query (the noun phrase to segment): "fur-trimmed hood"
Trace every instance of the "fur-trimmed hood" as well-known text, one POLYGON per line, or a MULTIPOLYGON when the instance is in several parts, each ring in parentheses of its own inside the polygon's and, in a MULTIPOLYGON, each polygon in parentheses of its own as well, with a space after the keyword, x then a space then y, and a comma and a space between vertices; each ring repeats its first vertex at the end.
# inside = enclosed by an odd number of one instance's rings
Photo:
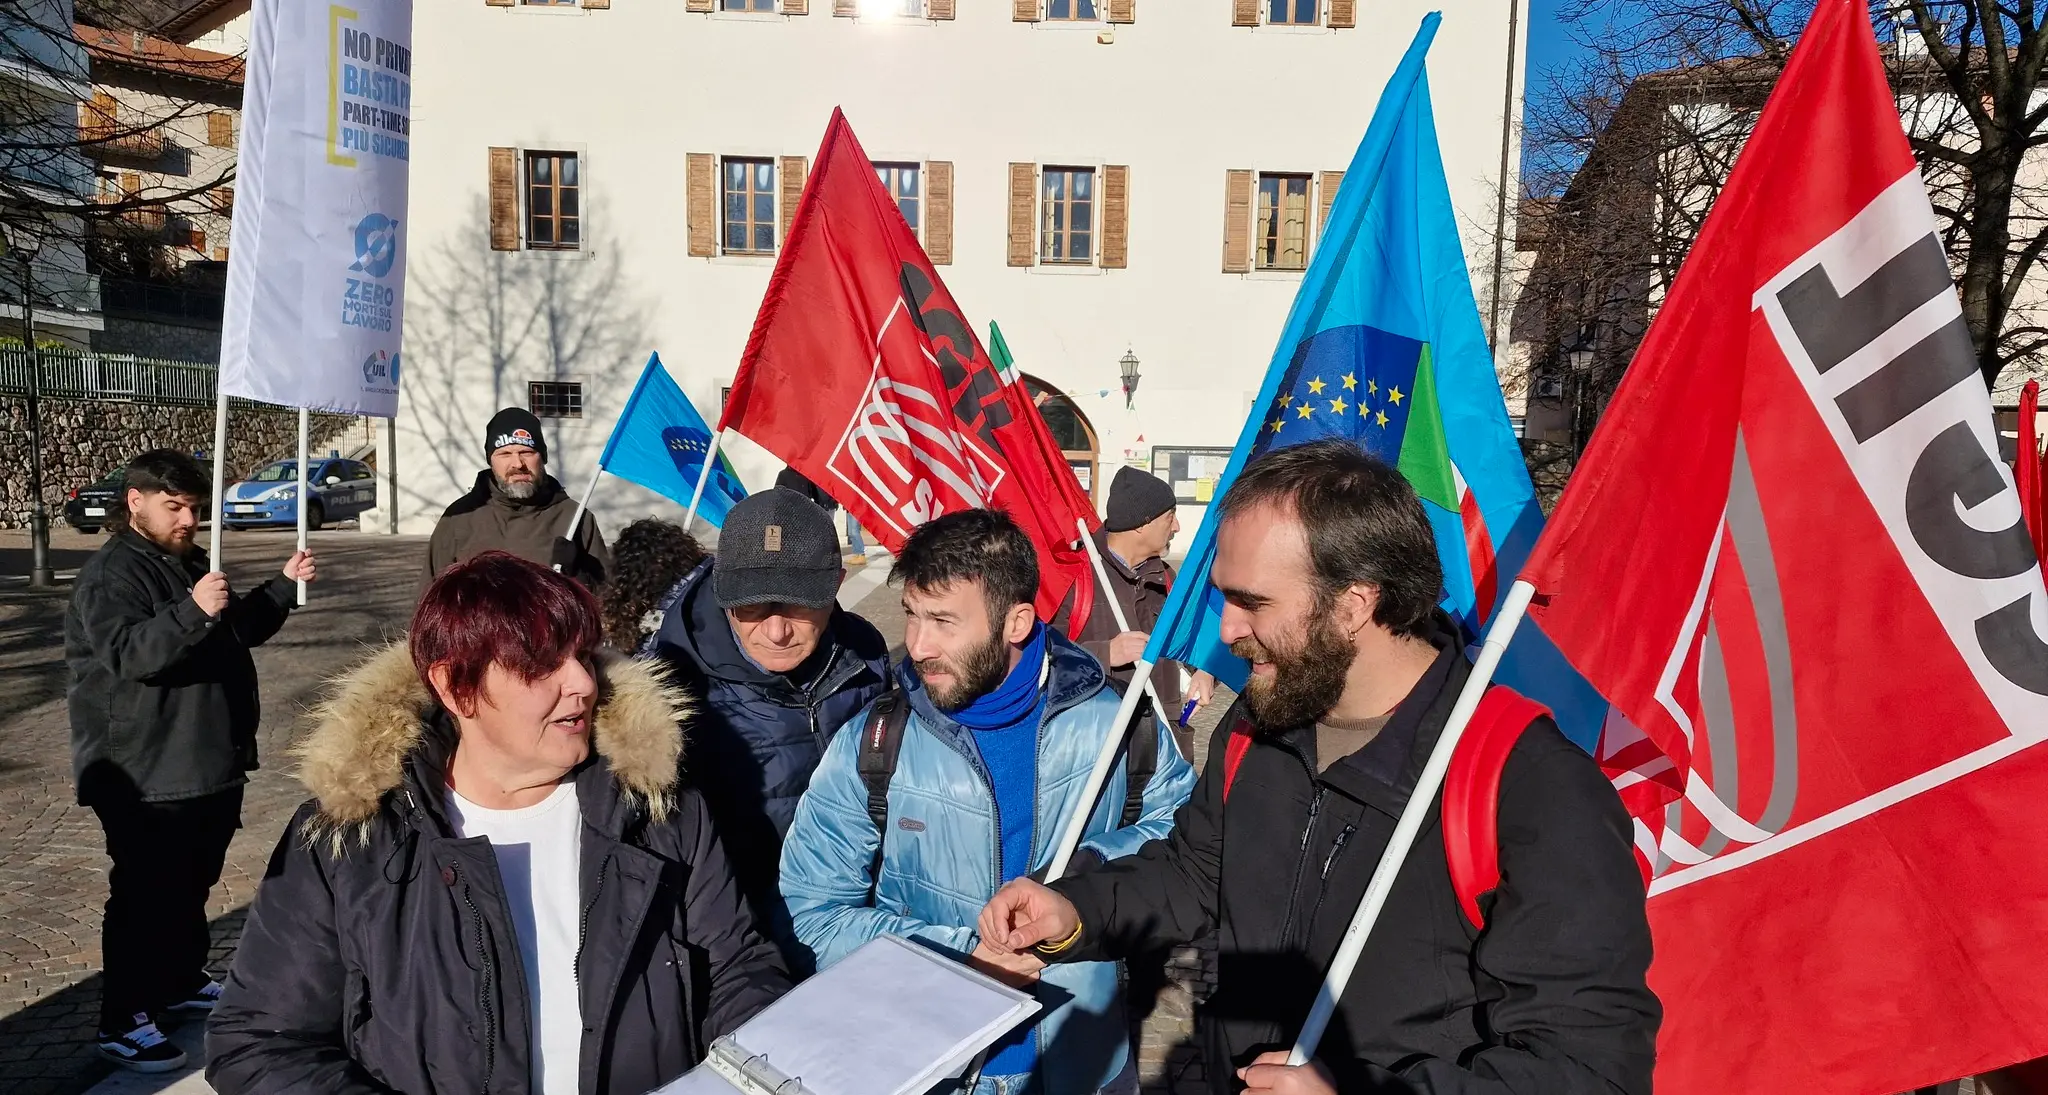
MULTIPOLYGON (((313 711, 313 729, 290 750, 299 763, 298 777, 317 803, 303 833, 309 842, 329 836, 338 848, 350 834, 364 841, 386 797, 404 785, 408 760, 421 745, 438 705, 414 669, 406 642, 401 640, 378 652, 332 681, 327 698, 313 711)), ((654 666, 604 649, 596 661, 599 696, 591 727, 593 749, 606 763, 622 797, 661 821, 673 804, 684 744, 681 722, 692 714, 692 704, 682 690, 671 686, 654 666)))

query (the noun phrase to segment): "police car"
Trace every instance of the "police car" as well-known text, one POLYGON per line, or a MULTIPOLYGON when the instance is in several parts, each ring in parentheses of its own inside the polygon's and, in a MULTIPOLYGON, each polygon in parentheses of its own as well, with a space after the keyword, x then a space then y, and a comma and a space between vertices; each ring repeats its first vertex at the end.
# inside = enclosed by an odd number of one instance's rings
MULTIPOLYGON (((296 526, 298 518, 298 472, 295 459, 277 460, 227 488, 223 505, 225 526, 231 530, 259 526, 296 526)), ((375 472, 363 462, 332 457, 311 461, 307 487, 312 496, 306 517, 308 529, 320 529, 325 522, 355 518, 375 505, 375 472)))

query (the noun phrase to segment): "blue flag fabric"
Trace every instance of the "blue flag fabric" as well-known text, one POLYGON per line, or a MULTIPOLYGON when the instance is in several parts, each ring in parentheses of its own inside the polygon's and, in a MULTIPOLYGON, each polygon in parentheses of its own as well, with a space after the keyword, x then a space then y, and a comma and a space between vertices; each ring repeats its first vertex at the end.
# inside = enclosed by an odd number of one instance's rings
MULTIPOLYGON (((652 354, 621 413, 598 463, 609 473, 655 491, 685 506, 689 503, 710 447, 712 434, 706 422, 664 368, 657 353, 652 354)), ((747 496, 745 488, 721 454, 699 502, 698 515, 717 528, 733 505, 747 496)))
MULTIPOLYGON (((1442 16, 1430 13, 1389 82, 1346 174, 1246 425, 1215 491, 1219 500, 1249 460, 1272 449, 1330 437, 1347 437, 1403 471, 1424 498, 1445 570, 1445 609, 1458 619, 1468 641, 1477 641, 1541 531, 1542 515, 1505 407, 1472 290, 1438 144, 1424 60, 1442 16), (1491 545, 1493 560, 1470 558, 1468 536, 1491 545)), ((1218 633, 1224 602, 1210 582, 1219 506, 1210 506, 1145 652, 1148 660, 1172 659, 1210 672, 1234 689, 1242 688, 1248 666, 1222 645, 1218 633)), ((1529 621, 1525 620, 1495 679, 1551 707, 1567 735, 1590 751, 1596 744, 1607 706, 1529 621)))

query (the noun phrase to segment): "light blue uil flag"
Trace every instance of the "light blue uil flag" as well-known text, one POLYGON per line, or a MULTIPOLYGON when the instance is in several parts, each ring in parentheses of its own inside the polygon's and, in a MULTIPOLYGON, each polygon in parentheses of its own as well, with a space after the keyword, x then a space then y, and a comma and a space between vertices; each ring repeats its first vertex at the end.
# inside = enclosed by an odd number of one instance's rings
MULTIPOLYGON (((648 361, 614 428, 598 464, 607 472, 687 505, 702 471, 712 436, 706 421, 666 371, 656 352, 648 361)), ((721 453, 706 484, 696 514, 717 528, 731 507, 746 496, 746 489, 721 453)))
MULTIPOLYGON (((1543 518, 1504 403, 1471 287, 1436 133, 1424 60, 1441 18, 1430 13, 1388 83, 1342 184, 1269 366, 1255 408, 1214 491, 1220 501, 1247 462, 1275 449, 1327 438, 1350 440, 1399 470, 1414 486, 1432 525, 1444 574, 1443 605, 1468 643, 1482 636, 1542 528, 1543 518)), ((1242 687, 1249 667, 1220 642, 1223 597, 1210 583, 1219 507, 1211 505, 1164 606, 1144 656, 1203 668, 1234 689, 1242 687)), ((1585 748, 1594 746, 1607 706, 1531 623, 1524 623, 1496 678, 1550 707, 1563 731, 1585 748)))

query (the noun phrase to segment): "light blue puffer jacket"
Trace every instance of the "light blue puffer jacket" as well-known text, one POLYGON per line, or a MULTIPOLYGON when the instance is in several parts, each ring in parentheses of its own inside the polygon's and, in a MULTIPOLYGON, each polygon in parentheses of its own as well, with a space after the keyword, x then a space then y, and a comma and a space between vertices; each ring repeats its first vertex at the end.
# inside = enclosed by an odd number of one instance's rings
MULTIPOLYGON (((867 901, 876 838, 857 764, 864 710, 833 738, 800 803, 782 852, 781 887, 799 940, 813 951, 822 969, 881 934, 894 932, 964 958, 979 941, 974 925, 1001 875, 993 789, 970 732, 938 711, 907 664, 894 668, 912 706, 889 795, 890 827, 874 906, 867 901)), ((1057 632, 1048 631, 1048 700, 1039 738, 1032 872, 1045 869, 1120 704, 1094 657, 1057 632)), ((1116 1077, 1128 1061, 1129 1029, 1115 962, 1052 965, 1044 971, 1039 995, 1049 1008, 1037 1027, 1044 1095, 1088 1095, 1116 1077)), ((1146 788, 1139 822, 1119 829, 1127 783, 1121 759, 1096 803, 1081 846, 1107 859, 1122 857, 1169 833, 1174 813, 1188 798, 1197 777, 1166 730, 1159 729, 1157 770, 1146 788)))

